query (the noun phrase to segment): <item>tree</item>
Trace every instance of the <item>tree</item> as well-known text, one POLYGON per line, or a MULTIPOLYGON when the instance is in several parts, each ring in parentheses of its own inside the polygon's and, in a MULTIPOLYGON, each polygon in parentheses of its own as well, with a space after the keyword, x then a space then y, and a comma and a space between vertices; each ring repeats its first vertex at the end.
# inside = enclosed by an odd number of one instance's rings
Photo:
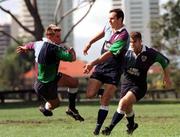
POLYGON ((65 36, 63 42, 66 42, 67 39, 72 32, 75 27, 88 15, 92 7, 95 2, 95 0, 79 0, 74 8, 70 9, 66 12, 58 19, 57 15, 58 16, 57 12, 58 14, 58 9, 60 10, 62 7, 62 0, 58 0, 58 1, 55 11, 55 24, 58 25, 63 21, 63 19, 77 10, 84 7, 88 6, 88 8, 84 15, 71 27, 65 36))
MULTIPOLYGON (((151 28, 156 34, 156 35, 152 41, 153 41, 153 45, 154 47, 162 50, 166 50, 166 52, 174 58, 180 58, 177 56, 180 56, 180 24, 179 20, 180 14, 180 0, 171 0, 167 2, 167 3, 163 5, 164 13, 158 20, 155 20, 151 22, 151 28)), ((178 61, 177 59, 176 61, 178 61)))
POLYGON ((36 0, 31 0, 33 1, 28 0, 24 0, 25 4, 26 4, 27 8, 31 15, 34 21, 34 31, 31 30, 21 23, 13 13, 12 15, 12 12, 8 10, 7 10, 1 6, 0 5, 0 9, 10 15, 17 23, 21 27, 26 31, 31 34, 31 35, 35 37, 36 40, 40 40, 42 37, 44 32, 44 28, 41 21, 37 7, 37 3, 36 0))
POLYGON ((31 67, 31 62, 26 60, 31 60, 32 62, 32 55, 26 54, 19 55, 14 52, 16 50, 16 46, 14 45, 15 46, 10 46, 7 50, 7 51, 3 60, 0 60, 0 64, 4 64, 2 65, 0 65, 0 78, 1 76, 0 84, 1 90, 6 90, 4 89, 12 90, 16 89, 18 86, 19 85, 23 85, 23 81, 22 72, 24 72, 30 69, 31 67), (18 56, 20 56, 27 56, 24 58, 18 56))
MULTIPOLYGON (((35 40, 41 40, 43 36, 44 32, 44 25, 43 27, 42 23, 38 10, 37 0, 24 0, 25 3, 28 10, 34 21, 34 29, 33 31, 28 28, 21 23, 18 19, 11 11, 7 10, 1 6, 0 5, 0 10, 1 10, 10 15, 17 23, 21 27, 27 32, 34 36, 35 40)), ((62 14, 62 17, 60 17, 60 20, 57 20, 57 15, 58 17, 57 11, 62 8, 62 0, 58 0, 56 9, 55 10, 55 24, 57 24, 57 25, 66 17, 70 14, 71 14, 75 11, 83 7, 84 6, 89 6, 88 10, 87 11, 82 18, 80 18, 78 22, 71 27, 64 39, 63 42, 66 42, 67 37, 68 37, 75 27, 76 26, 87 16, 91 9, 95 1, 96 0, 79 0, 79 1, 75 7, 66 12, 67 13, 62 14)), ((8 0, 3 0, 0 2, 6 1, 8 0)), ((10 36, 10 34, 9 34, 6 36, 10 36)), ((17 41, 17 40, 15 41, 19 44, 17 41)), ((13 38, 12 35, 11 38, 13 38)), ((6 35, 5 32, 4 34, 6 35)))
POLYGON ((180 82, 179 75, 179 65, 180 59, 179 61, 180 53, 180 24, 179 20, 180 14, 180 0, 169 0, 168 2, 163 5, 163 9, 164 13, 162 14, 158 20, 152 20, 150 24, 151 26, 152 31, 154 35, 152 39, 153 45, 156 49, 163 51, 161 52, 166 52, 167 55, 170 60, 171 76, 171 78, 173 82, 174 87, 177 89, 179 89, 180 82))

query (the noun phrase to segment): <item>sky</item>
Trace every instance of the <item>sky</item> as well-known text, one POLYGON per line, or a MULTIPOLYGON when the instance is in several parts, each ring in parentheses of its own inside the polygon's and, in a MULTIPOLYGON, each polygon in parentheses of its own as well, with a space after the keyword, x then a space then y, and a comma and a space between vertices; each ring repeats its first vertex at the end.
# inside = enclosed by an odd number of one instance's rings
MULTIPOLYGON (((83 53, 83 48, 84 48, 86 43, 99 31, 103 29, 107 21, 108 17, 108 13, 111 7, 111 1, 109 0, 106 2, 103 1, 105 0, 96 0, 96 1, 87 17, 74 29, 75 47, 76 52, 79 58, 80 58, 86 61, 90 61, 96 58, 100 55, 100 51, 102 46, 103 40, 104 39, 100 40, 91 46, 90 50, 88 51, 88 55, 84 56, 83 53)), ((78 11, 81 13, 76 13, 74 17, 75 22, 80 15, 80 14, 84 13, 82 11, 78 11)))
MULTIPOLYGON (((96 0, 96 1, 92 8, 90 12, 87 16, 74 30, 74 47, 78 58, 85 61, 91 61, 96 58, 100 55, 100 51, 103 41, 101 40, 95 43, 88 52, 89 54, 86 56, 83 55, 83 49, 85 45, 99 30, 103 29, 103 28, 107 21, 108 13, 111 7, 111 1, 109 0, 100 0, 96 0)), ((8 9, 13 13, 17 14, 20 12, 19 5, 19 0, 7 0, 7 1, 0 3, 0 5, 7 9, 8 9)), ((0 24, 7 22, 8 22, 11 20, 9 16, 2 11, 0 9, 0 24)), ((82 15, 86 10, 86 8, 82 9, 81 9, 75 12, 74 17, 74 22, 76 22, 82 15)), ((165 3, 169 0, 160 0, 160 5, 163 3, 165 3)))
MULTIPOLYGON (((5 8, 9 10, 13 13, 18 14, 20 11, 19 7, 18 9, 19 5, 18 7, 19 3, 18 4, 19 0, 6 0, 8 1, 1 2, 0 5, 5 8)), ((0 9, 0 23, 3 23, 10 22, 11 19, 9 15, 8 15, 2 11, 0 9)))

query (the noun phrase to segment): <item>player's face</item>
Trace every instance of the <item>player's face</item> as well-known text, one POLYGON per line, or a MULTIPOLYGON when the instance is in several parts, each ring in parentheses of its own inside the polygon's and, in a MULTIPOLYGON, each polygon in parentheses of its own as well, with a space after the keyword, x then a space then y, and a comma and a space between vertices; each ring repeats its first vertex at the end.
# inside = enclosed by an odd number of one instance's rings
POLYGON ((111 12, 110 14, 109 12, 109 23, 113 29, 116 29, 120 27, 121 23, 121 18, 118 19, 116 16, 116 13, 115 12, 111 12))
POLYGON ((130 38, 130 44, 131 48, 133 48, 135 50, 141 49, 141 40, 139 39, 134 39, 130 38))
POLYGON ((61 42, 61 30, 55 30, 55 35, 52 36, 52 41, 57 44, 60 44, 61 42))

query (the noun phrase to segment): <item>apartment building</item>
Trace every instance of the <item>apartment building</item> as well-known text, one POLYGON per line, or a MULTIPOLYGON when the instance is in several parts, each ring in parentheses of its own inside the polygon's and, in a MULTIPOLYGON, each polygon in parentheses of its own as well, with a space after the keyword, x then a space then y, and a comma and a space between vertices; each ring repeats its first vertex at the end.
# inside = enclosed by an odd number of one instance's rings
MULTIPOLYGON (((9 37, 6 35, 2 33, 0 33, 0 57, 1 59, 4 55, 4 53, 5 53, 7 48, 10 44, 10 37, 9 37)), ((8 34, 10 34, 11 31, 10 26, 9 24, 3 24, 1 25, 0 23, 0 31, 2 31, 8 34)))
POLYGON ((129 32, 134 31, 138 31, 142 33, 144 43, 150 46, 152 41, 152 36, 153 38, 154 34, 150 28, 150 21, 156 19, 158 19, 159 15, 159 0, 112 0, 112 7, 115 8, 120 8, 124 11, 125 15, 125 19, 124 22, 129 32))

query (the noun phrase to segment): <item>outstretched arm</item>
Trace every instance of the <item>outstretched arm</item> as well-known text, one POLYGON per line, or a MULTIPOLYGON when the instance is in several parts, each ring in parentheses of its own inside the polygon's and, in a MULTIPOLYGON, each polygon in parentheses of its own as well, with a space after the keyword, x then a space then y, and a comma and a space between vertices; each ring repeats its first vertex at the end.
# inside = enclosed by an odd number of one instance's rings
POLYGON ((29 50, 35 49, 34 48, 34 42, 29 42, 31 43, 28 43, 22 46, 22 45, 17 47, 16 50, 17 53, 25 53, 29 50))
POLYGON ((28 51, 27 47, 23 46, 18 46, 16 50, 17 53, 26 53, 28 51))
POLYGON ((83 54, 86 55, 88 54, 88 50, 89 50, 92 44, 104 37, 104 31, 103 30, 101 31, 97 34, 87 43, 86 44, 83 50, 83 54))

